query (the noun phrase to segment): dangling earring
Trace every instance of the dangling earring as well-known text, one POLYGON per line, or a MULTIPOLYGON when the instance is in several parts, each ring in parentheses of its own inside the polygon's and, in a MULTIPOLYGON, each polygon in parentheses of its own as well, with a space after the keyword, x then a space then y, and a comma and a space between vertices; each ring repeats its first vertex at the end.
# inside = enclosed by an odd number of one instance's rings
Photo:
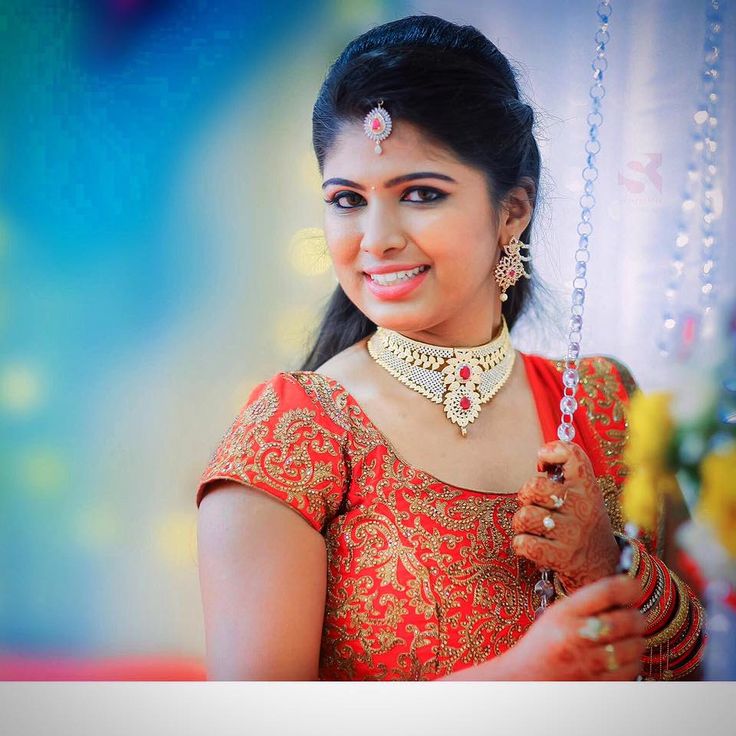
POLYGON ((531 256, 527 256, 521 255, 521 248, 529 248, 529 246, 520 241, 516 236, 512 236, 509 242, 506 246, 502 246, 504 254, 497 264, 494 274, 496 280, 501 290, 500 299, 504 303, 508 298, 506 290, 512 286, 523 276, 530 280, 531 276, 525 271, 523 263, 531 261, 531 256))

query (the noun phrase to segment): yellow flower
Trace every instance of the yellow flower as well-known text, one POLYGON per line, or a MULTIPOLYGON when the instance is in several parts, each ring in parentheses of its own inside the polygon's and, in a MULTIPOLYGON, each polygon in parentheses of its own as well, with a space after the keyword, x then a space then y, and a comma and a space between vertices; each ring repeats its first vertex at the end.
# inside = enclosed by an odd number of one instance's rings
POLYGON ((658 500, 657 475, 648 466, 638 466, 631 469, 630 473, 624 481, 621 500, 623 514, 626 519, 641 528, 651 530, 655 528, 657 516, 658 500))
POLYGON ((665 464, 665 454, 673 432, 673 422, 670 412, 671 393, 663 392, 644 393, 637 390, 632 397, 627 412, 629 428, 629 437, 624 453, 624 462, 630 467, 635 468, 645 465, 654 472, 663 471, 665 464))
POLYGON ((709 453, 701 463, 701 488, 698 512, 712 524, 720 542, 732 557, 736 558, 736 443, 732 443, 725 451, 709 453))

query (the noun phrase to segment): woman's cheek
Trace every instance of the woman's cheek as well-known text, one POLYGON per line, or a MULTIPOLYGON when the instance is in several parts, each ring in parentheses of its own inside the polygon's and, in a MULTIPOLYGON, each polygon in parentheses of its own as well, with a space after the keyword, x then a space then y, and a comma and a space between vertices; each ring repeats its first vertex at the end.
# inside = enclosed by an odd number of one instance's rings
POLYGON ((325 235, 328 251, 332 259, 335 264, 343 264, 354 263, 357 258, 360 251, 360 239, 355 232, 350 229, 343 227, 325 227, 325 235))

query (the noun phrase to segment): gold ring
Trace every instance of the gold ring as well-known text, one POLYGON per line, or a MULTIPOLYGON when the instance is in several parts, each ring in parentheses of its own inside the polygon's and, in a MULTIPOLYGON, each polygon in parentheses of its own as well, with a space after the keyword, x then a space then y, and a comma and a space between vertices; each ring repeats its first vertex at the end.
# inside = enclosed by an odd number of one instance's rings
POLYGON ((615 650, 613 644, 608 644, 603 648, 606 653, 606 667, 609 672, 613 672, 619 668, 619 664, 615 655, 615 650))
POLYGON ((551 515, 548 514, 543 518, 542 523, 546 531, 552 531, 556 525, 554 520, 551 515))

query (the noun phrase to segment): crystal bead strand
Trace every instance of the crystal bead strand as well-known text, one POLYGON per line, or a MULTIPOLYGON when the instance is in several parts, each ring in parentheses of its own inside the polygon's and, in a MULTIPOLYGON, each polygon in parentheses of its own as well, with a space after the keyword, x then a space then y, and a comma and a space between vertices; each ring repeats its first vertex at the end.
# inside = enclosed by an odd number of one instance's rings
MULTIPOLYGON (((560 403, 561 419, 557 433, 562 442, 571 442, 575 435, 573 416, 578 405, 575 396, 579 381, 578 360, 580 356, 585 296, 587 284, 586 274, 589 257, 589 239, 592 233, 591 213, 596 201, 593 193, 594 183, 598 177, 596 157, 601 148, 597 132, 603 121, 600 104, 604 96, 603 77, 607 69, 606 46, 610 39, 608 24, 612 9, 609 0, 602 0, 597 7, 599 27, 595 34, 595 55, 592 63, 593 83, 590 88, 591 108, 587 118, 590 133, 584 148, 587 154, 586 165, 582 172, 584 183, 584 192, 580 198, 581 216, 577 229, 579 239, 575 257, 575 277, 573 283, 571 314, 569 326, 568 349, 562 378, 563 386, 563 396, 560 403)), ((550 570, 544 568, 534 590, 540 596, 540 604, 535 613, 536 617, 542 614, 554 598, 554 589, 550 570)), ((560 466, 554 466, 547 471, 550 478, 559 482, 563 479, 560 466)))
POLYGON ((717 241, 713 221, 719 216, 722 203, 717 201, 720 191, 717 185, 719 170, 717 157, 718 147, 717 134, 720 78, 721 74, 721 34, 723 25, 719 0, 707 0, 706 28, 703 52, 702 87, 691 125, 691 156, 681 203, 678 225, 671 260, 671 276, 665 290, 661 326, 657 346, 661 357, 670 357, 675 350, 683 358, 687 351, 682 339, 692 344, 694 337, 685 335, 684 309, 677 310, 683 278, 685 262, 690 244, 691 222, 697 211, 695 189, 700 181, 700 225, 701 243, 699 277, 700 281, 699 298, 702 319, 708 317, 714 305, 716 294, 714 279, 717 273, 717 241))
MULTIPOLYGON (((713 222, 716 217, 714 202, 717 190, 716 181, 718 177, 716 127, 718 122, 719 84, 721 73, 721 33, 723 25, 719 0, 707 0, 703 66, 701 76, 702 86, 692 123, 692 138, 691 159, 688 167, 686 184, 680 209, 681 213, 671 261, 672 276, 665 290, 661 330, 657 345, 661 357, 686 357, 687 349, 684 340, 692 343, 694 338, 685 334, 683 320, 684 309, 677 310, 676 304, 681 290, 686 252, 690 244, 690 221, 697 208, 694 188, 699 179, 701 186, 701 245, 699 275, 701 284, 699 298, 702 322, 711 314, 715 301, 714 279, 717 272, 716 239, 713 222)), ((637 537, 639 529, 629 522, 625 529, 627 536, 637 537)))

